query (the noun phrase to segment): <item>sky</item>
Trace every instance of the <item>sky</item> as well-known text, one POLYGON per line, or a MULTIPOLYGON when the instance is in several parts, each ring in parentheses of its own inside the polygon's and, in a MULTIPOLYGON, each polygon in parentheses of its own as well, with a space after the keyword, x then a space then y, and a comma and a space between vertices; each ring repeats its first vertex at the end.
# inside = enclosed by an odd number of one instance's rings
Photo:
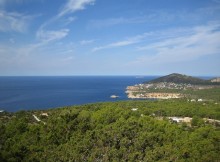
POLYGON ((0 0, 0 76, 43 76, 88 75, 164 75, 172 73, 179 73, 196 76, 220 76, 220 0, 108 0, 4 0, 0 0))

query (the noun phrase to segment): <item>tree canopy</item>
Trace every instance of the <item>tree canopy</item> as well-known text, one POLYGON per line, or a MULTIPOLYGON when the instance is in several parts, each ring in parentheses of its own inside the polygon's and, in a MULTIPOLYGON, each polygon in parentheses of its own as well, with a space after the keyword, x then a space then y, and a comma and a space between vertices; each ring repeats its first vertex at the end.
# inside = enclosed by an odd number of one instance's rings
POLYGON ((47 110, 37 111, 25 111, 14 113, 0 113, 0 161, 92 161, 162 161, 196 161, 207 162, 220 161, 220 134, 219 127, 205 123, 201 121, 203 117, 209 117, 215 119, 220 119, 220 106, 210 102, 205 105, 198 103, 191 103, 181 100, 169 100, 167 101, 129 101, 106 103, 100 103, 47 110), (179 124, 171 123, 168 119, 160 120, 154 116, 189 116, 193 117, 192 126, 190 127, 183 124, 179 124), (32 115, 36 115, 42 121, 36 121, 32 115), (46 112, 48 116, 41 115, 46 112), (136 107, 135 111, 131 109, 136 107))

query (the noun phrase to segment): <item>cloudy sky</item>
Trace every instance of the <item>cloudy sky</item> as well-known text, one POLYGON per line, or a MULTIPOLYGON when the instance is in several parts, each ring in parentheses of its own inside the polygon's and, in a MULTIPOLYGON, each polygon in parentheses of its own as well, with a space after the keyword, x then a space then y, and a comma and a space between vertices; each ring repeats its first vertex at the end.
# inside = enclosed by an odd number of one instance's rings
POLYGON ((0 76, 28 75, 105 75, 163 75, 175 72, 191 75, 204 76, 220 76, 220 0, 114 0, 0 0, 0 76))

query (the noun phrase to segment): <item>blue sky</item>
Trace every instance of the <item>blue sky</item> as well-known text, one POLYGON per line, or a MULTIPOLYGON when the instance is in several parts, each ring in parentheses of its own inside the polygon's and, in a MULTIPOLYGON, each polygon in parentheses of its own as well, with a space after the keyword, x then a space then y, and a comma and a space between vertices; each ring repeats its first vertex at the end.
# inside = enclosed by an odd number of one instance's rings
POLYGON ((4 76, 25 75, 132 75, 163 75, 175 72, 191 75, 204 76, 220 76, 220 0, 113 0, 58 0, 54 1, 48 0, 0 0, 0 75, 4 76))

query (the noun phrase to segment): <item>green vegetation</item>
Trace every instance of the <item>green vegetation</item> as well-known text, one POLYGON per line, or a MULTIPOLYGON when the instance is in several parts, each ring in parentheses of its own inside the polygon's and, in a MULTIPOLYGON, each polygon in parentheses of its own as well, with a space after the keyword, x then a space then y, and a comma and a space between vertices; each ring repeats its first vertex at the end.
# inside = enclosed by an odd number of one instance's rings
POLYGON ((216 88, 205 89, 189 90, 191 89, 179 91, 183 94, 186 95, 186 97, 191 98, 199 99, 199 98, 207 100, 220 101, 220 87, 214 87, 216 88))
POLYGON ((169 74, 169 75, 158 78, 146 83, 154 83, 167 82, 178 83, 176 84, 183 83, 195 85, 219 85, 219 83, 215 82, 211 82, 211 80, 206 80, 194 77, 181 74, 175 73, 171 74, 169 74))
POLYGON ((146 82, 143 84, 137 84, 133 86, 128 86, 126 90, 126 94, 127 93, 129 98, 143 98, 141 99, 152 98, 164 99, 173 98, 186 98, 189 100, 194 99, 198 100, 198 99, 207 101, 208 100, 216 101, 219 102, 220 100, 220 85, 219 78, 214 79, 210 80, 205 80, 189 76, 174 73, 169 75, 158 78, 148 82, 146 82))
POLYGON ((204 105, 198 102, 188 102, 185 100, 165 100, 163 101, 129 101, 106 103, 101 103, 70 107, 40 111, 23 111, 15 113, 0 113, 0 161, 92 161, 153 161, 183 161, 214 162, 220 161, 220 132, 219 127, 202 122, 202 118, 207 118, 220 119, 220 105, 213 102, 208 102, 204 105), (192 124, 192 128, 184 124, 175 124, 166 119, 160 121, 156 116, 184 116, 193 117, 192 124), (34 119, 33 114, 40 118, 42 121, 38 122, 34 119), (43 112, 48 114, 48 116, 42 116, 43 112), (136 108, 136 111, 132 111, 131 108, 136 108))
POLYGON ((214 87, 216 88, 204 89, 172 89, 166 89, 168 88, 161 89, 157 89, 151 88, 142 90, 139 92, 133 92, 134 95, 142 93, 151 93, 155 92, 158 93, 179 93, 184 95, 186 97, 184 98, 193 99, 201 99, 205 100, 220 101, 220 87, 214 87))

